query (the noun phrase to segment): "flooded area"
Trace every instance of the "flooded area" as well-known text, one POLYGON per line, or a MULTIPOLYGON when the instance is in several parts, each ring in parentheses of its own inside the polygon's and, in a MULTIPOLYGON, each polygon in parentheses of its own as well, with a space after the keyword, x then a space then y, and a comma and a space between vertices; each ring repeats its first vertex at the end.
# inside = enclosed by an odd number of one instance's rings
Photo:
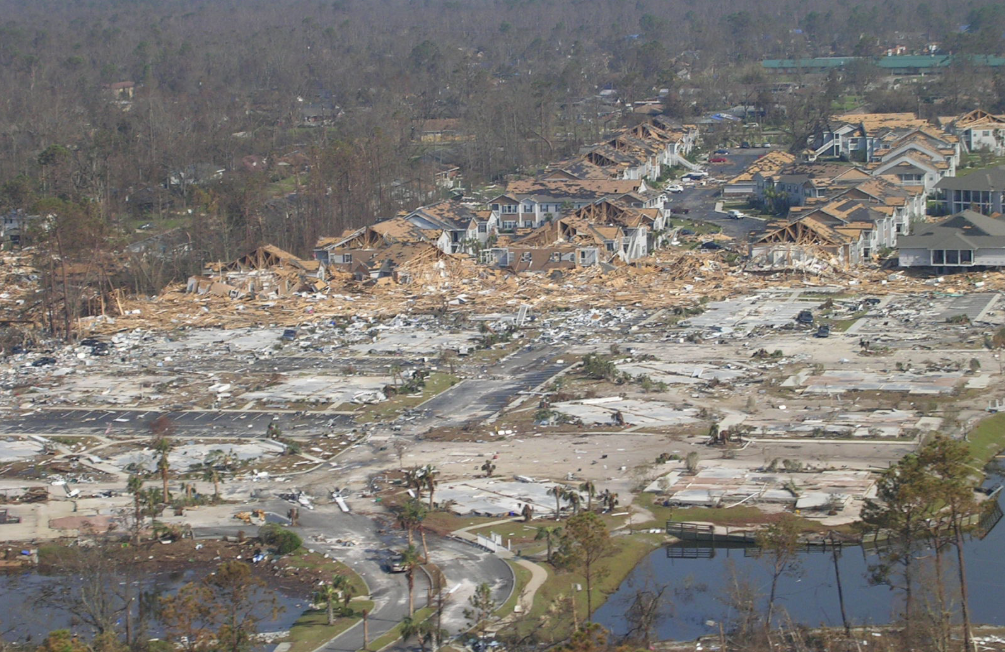
MULTIPOLYGON (((762 605, 766 604, 771 582, 771 562, 751 547, 699 544, 688 542, 662 548, 654 552, 636 568, 595 615, 595 620, 620 636, 630 627, 624 618, 627 608, 639 590, 655 590, 668 585, 666 605, 655 629, 659 639, 689 640, 718 633, 720 622, 727 626, 734 613, 729 606, 731 590, 738 583, 752 587, 762 605)), ((809 626, 842 626, 842 620, 838 592, 838 572, 844 597, 846 615, 851 626, 888 624, 900 610, 898 593, 885 586, 870 583, 870 566, 879 563, 875 553, 860 546, 837 548, 836 559, 833 549, 813 548, 801 553, 798 571, 780 578, 777 593, 776 609, 783 609, 795 622, 809 626)), ((1005 528, 1000 522, 983 539, 973 538, 964 544, 972 618, 976 624, 1005 625, 1005 614, 998 601, 1001 587, 1005 585, 1005 563, 999 551, 1005 543, 1005 528)), ((919 585, 931 585, 932 550, 919 552, 919 585)), ((955 551, 951 549, 944 554, 946 583, 951 593, 956 591, 955 551)), ((991 486, 1003 483, 999 469, 984 482, 991 486)))

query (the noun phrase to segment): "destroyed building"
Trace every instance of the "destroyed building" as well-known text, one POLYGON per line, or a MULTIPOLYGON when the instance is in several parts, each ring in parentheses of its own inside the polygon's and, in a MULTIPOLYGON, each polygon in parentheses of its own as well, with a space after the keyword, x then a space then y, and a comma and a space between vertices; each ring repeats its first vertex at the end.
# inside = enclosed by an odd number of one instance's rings
POLYGON ((233 298, 266 296, 278 298, 302 291, 318 292, 325 287, 327 278, 325 267, 315 260, 305 260, 271 245, 264 245, 228 263, 217 262, 206 264, 202 275, 189 277, 186 292, 197 294, 211 294, 233 298))

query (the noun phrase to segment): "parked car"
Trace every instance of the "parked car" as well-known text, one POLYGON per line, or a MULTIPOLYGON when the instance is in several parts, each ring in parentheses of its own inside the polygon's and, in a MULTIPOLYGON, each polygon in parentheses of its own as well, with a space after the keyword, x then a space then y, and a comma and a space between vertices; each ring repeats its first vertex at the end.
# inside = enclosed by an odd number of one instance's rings
POLYGON ((814 320, 812 312, 808 309, 804 309, 799 312, 796 318, 796 321, 801 324, 812 324, 814 320))
POLYGON ((714 241, 708 241, 700 244, 700 249, 710 251, 714 251, 726 249, 726 247, 714 241))
POLYGON ((814 337, 819 338, 828 338, 830 334, 830 326, 826 324, 822 324, 824 325, 820 325, 818 329, 814 335, 814 337))
POLYGON ((751 144, 747 141, 743 141, 740 145, 741 149, 749 149, 751 148, 751 144))
POLYGON ((727 163, 728 161, 725 157, 721 156, 717 156, 710 159, 711 164, 712 163, 727 163))
POLYGON ((694 235, 694 231, 690 229, 684 228, 683 228, 678 231, 678 234, 683 236, 694 235))
POLYGON ((691 179, 695 180, 702 179, 708 176, 708 172, 702 170, 694 171, 690 172, 683 177, 685 179, 691 179))
POLYGON ((730 153, 728 149, 717 149, 719 150, 715 150, 714 154, 721 155, 727 155, 730 153))
POLYGON ((684 189, 682 185, 676 184, 672 184, 666 187, 666 191, 673 193, 682 193, 684 189))
POLYGON ((742 219, 748 217, 743 212, 735 209, 730 209, 727 213, 730 218, 735 219, 742 219))
POLYGON ((686 214, 690 213, 688 208, 675 207, 671 207, 670 210, 671 214, 686 214))

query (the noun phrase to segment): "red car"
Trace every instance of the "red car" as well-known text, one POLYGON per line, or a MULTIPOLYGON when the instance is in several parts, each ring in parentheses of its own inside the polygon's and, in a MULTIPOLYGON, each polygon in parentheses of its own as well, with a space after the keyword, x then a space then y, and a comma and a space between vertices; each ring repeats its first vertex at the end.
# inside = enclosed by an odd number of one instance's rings
POLYGON ((728 162, 727 158, 719 156, 720 157, 714 157, 710 159, 711 164, 712 163, 724 163, 728 162))

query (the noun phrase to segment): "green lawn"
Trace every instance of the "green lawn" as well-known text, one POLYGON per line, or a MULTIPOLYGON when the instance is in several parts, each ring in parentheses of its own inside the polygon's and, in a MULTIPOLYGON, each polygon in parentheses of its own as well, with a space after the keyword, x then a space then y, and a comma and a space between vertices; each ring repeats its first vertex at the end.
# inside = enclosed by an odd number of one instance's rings
MULTIPOLYGON (((654 503, 654 497, 650 494, 643 494, 636 499, 637 504, 644 507, 653 513, 659 526, 664 526, 667 521, 682 522, 703 522, 723 526, 735 527, 754 526, 771 522, 776 519, 778 515, 767 514, 755 506, 744 505, 728 508, 702 508, 698 507, 684 508, 670 508, 654 503)), ((800 519, 804 531, 820 531, 820 525, 807 519, 800 519)))
POLYGON ((270 196, 284 196, 294 192, 297 190, 297 180, 296 175, 292 175, 283 179, 270 183, 266 187, 266 193, 270 196))
POLYGON ((416 406, 438 395, 458 382, 458 377, 444 372, 434 372, 426 379, 424 387, 420 393, 394 396, 385 401, 376 404, 363 406, 357 414, 356 421, 362 423, 387 420, 394 417, 403 410, 416 406))
MULTIPOLYGON (((522 619, 516 626, 520 634, 527 634, 541 623, 538 634, 544 642, 557 642, 569 636, 572 632, 573 621, 567 608, 562 608, 570 595, 574 597, 578 621, 582 622, 585 618, 586 606, 585 582, 581 575, 568 572, 557 573, 550 565, 542 565, 549 572, 549 577, 536 593, 533 604, 526 618, 522 619), (584 586, 583 591, 575 591, 574 583, 584 586)), ((613 550, 597 574, 600 578, 594 581, 593 594, 593 610, 600 608, 607 596, 615 591, 635 566, 664 541, 663 535, 637 534, 629 536, 612 537, 613 550)))
POLYGON ((284 562, 291 567, 323 571, 348 576, 355 596, 368 596, 369 588, 363 578, 353 571, 347 566, 333 559, 327 558, 318 553, 310 553, 304 546, 284 557, 284 562))
POLYGON ((981 154, 969 154, 964 156, 961 163, 961 167, 957 169, 956 176, 963 177, 978 170, 999 166, 1005 163, 1005 157, 991 157, 986 159, 987 163, 982 163, 981 154), (962 167, 962 165, 968 165, 972 167, 962 167))
MULTIPOLYGON (((325 610, 318 611, 307 611, 291 626, 290 635, 287 641, 291 643, 290 652, 312 652, 335 637, 347 630, 360 620, 361 616, 343 617, 336 617, 334 624, 330 626, 327 623, 327 614, 325 610)), ((356 600, 351 603, 354 612, 359 613, 364 610, 373 610, 374 602, 367 600, 356 600)))
POLYGON ((512 613, 524 588, 532 578, 532 572, 528 569, 507 559, 507 562, 513 570, 516 578, 516 582, 512 593, 507 601, 496 610, 496 615, 502 618, 507 616, 512 613))
POLYGON ((988 417, 979 423, 969 434, 967 438, 969 445, 970 451, 978 467, 982 468, 1005 447, 1005 412, 988 417))

